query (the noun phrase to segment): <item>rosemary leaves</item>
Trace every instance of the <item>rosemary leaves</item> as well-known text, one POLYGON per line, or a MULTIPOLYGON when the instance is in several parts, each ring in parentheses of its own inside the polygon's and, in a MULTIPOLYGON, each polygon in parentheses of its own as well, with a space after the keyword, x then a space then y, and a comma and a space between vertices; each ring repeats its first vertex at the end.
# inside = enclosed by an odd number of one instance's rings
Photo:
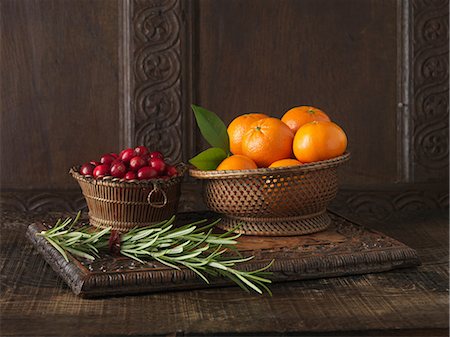
MULTIPOLYGON (((213 233, 213 226, 220 220, 208 224, 206 219, 178 227, 174 226, 175 217, 150 226, 133 229, 126 233, 120 235, 120 241, 116 237, 113 241, 119 241, 120 254, 143 263, 149 260, 155 260, 171 268, 177 269, 186 268, 194 272, 207 283, 209 283, 208 276, 220 276, 228 278, 246 291, 253 290, 261 294, 264 290, 271 294, 270 290, 266 285, 272 282, 267 278, 271 273, 266 270, 272 265, 273 261, 263 268, 252 271, 246 271, 235 269, 236 265, 251 260, 254 256, 246 257, 240 256, 235 247, 239 234, 234 234, 230 231, 222 234, 213 233)), ((38 234, 43 237, 69 261, 67 253, 91 260, 98 258, 101 250, 107 251, 111 246, 111 235, 118 235, 109 228, 101 230, 94 230, 92 226, 74 227, 80 216, 80 211, 74 219, 68 218, 64 221, 58 220, 54 227, 38 234)))

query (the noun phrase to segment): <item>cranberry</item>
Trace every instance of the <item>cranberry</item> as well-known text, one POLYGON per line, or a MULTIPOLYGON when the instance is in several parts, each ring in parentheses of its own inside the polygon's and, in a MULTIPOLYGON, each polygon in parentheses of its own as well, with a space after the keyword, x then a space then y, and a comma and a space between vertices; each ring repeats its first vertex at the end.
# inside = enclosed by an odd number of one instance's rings
POLYGON ((137 171, 142 167, 146 165, 146 162, 139 156, 134 156, 130 161, 129 165, 131 170, 137 171))
POLYGON ((119 157, 119 155, 115 153, 111 152, 110 155, 114 157, 116 159, 120 158, 119 157))
POLYGON ((100 160, 101 163, 104 164, 110 165, 116 158, 110 154, 106 154, 102 156, 100 160))
POLYGON ((148 148, 144 146, 139 146, 134 149, 135 153, 139 156, 142 156, 148 154, 149 152, 148 148))
POLYGON ((164 159, 164 157, 162 153, 158 151, 153 151, 155 152, 150 153, 150 158, 157 158, 164 159))
POLYGON ((169 177, 176 176, 178 175, 178 171, 177 171, 176 167, 172 166, 168 166, 166 169, 166 172, 169 177))
POLYGON ((135 172, 131 171, 130 171, 126 173, 124 177, 127 180, 132 180, 136 179, 136 175, 135 172))
POLYGON ((110 172, 110 166, 105 164, 101 164, 94 168, 93 175, 96 179, 97 178, 101 176, 105 176, 109 174, 110 172))
POLYGON ((80 169, 80 173, 83 175, 88 175, 92 176, 95 166, 90 163, 86 163, 82 165, 80 169))
POLYGON ((136 156, 134 149, 129 148, 124 150, 120 153, 119 157, 123 162, 128 163, 132 158, 136 156))
POLYGON ((111 170, 111 175, 114 177, 120 178, 124 177, 125 174, 127 169, 124 163, 119 161, 115 161, 111 166, 110 172, 111 170))
POLYGON ((154 169, 151 167, 147 166, 140 168, 137 174, 139 180, 142 180, 154 178, 158 176, 158 172, 154 169))
POLYGON ((151 158, 148 163, 149 163, 149 166, 153 168, 160 174, 161 174, 165 171, 166 167, 166 165, 163 159, 159 158, 151 158))
POLYGON ((90 161, 90 164, 94 165, 92 166, 97 166, 101 165, 101 163, 97 161, 90 161))

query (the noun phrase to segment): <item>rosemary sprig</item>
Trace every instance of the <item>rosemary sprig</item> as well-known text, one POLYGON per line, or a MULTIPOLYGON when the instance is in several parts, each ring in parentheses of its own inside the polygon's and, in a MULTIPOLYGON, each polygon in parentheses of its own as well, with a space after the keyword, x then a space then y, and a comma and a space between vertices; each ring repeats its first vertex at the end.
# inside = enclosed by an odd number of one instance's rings
MULTIPOLYGON (((246 257, 231 255, 231 251, 237 252, 235 245, 240 234, 235 234, 231 231, 218 235, 212 232, 213 227, 219 220, 206 225, 207 220, 202 220, 179 227, 174 227, 175 217, 150 226, 133 229, 120 236, 120 253, 144 264, 146 260, 155 260, 171 268, 180 270, 180 266, 187 268, 195 273, 207 283, 210 283, 206 275, 227 277, 246 291, 253 290, 261 294, 264 290, 271 294, 270 290, 266 285, 272 282, 267 278, 271 273, 267 271, 274 261, 260 269, 252 271, 246 271, 235 269, 236 265, 251 260, 254 256, 246 257)), ((99 231, 94 230, 89 226, 73 229, 80 216, 80 211, 75 219, 68 218, 64 221, 59 220, 53 228, 38 234, 42 236, 60 252, 68 262, 67 252, 88 259, 93 260, 99 256, 99 251, 108 248, 108 240, 111 233, 111 227, 99 231)))
POLYGON ((111 229, 107 228, 100 231, 92 231, 91 226, 84 226, 74 231, 74 226, 80 218, 81 212, 78 213, 74 220, 69 217, 62 222, 60 218, 52 229, 36 234, 46 238, 46 240, 62 254, 66 261, 69 261, 66 252, 91 260, 95 260, 95 257, 99 257, 99 250, 107 246, 108 242, 107 234, 109 234, 111 229))

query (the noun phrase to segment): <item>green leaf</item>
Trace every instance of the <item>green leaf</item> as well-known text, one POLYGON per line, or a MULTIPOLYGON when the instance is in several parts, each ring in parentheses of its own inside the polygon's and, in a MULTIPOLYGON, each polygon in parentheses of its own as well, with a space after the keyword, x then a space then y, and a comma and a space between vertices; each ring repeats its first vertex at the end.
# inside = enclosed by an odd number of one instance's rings
POLYGON ((202 135, 209 144, 213 147, 222 148, 227 154, 229 151, 229 139, 226 126, 222 120, 215 113, 196 105, 191 105, 192 109, 194 112, 197 123, 202 135))
POLYGON ((220 148, 214 147, 206 150, 200 153, 196 156, 189 160, 190 163, 200 170, 215 170, 217 167, 227 156, 226 152, 220 148))

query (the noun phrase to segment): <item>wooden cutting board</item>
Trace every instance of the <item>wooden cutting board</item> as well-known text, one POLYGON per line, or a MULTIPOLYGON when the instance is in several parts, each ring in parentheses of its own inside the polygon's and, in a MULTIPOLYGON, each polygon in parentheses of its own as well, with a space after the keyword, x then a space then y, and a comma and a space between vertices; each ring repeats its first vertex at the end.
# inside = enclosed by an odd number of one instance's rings
MULTIPOLYGON (((275 261, 270 270, 274 273, 270 278, 274 282, 279 282, 387 271, 396 268, 419 266, 420 262, 416 251, 398 241, 379 232, 368 229, 334 213, 330 213, 333 222, 326 231, 308 235, 291 237, 266 237, 244 236, 239 238, 238 248, 243 256, 254 255, 254 259, 242 265, 242 269, 249 270, 261 268, 274 259, 275 261)), ((69 262, 65 261, 58 251, 43 238, 34 234, 47 229, 45 223, 35 223, 28 227, 27 236, 42 256, 58 275, 66 282, 76 295, 84 297, 93 297, 211 287, 232 285, 228 280, 220 278, 212 279, 210 285, 206 283, 190 270, 175 270, 153 261, 143 264, 124 257, 114 257, 105 255, 93 262, 69 255, 69 262)), ((207 217, 211 219, 218 218, 214 213, 207 212, 203 213, 181 213, 176 220, 181 224, 207 217)))

